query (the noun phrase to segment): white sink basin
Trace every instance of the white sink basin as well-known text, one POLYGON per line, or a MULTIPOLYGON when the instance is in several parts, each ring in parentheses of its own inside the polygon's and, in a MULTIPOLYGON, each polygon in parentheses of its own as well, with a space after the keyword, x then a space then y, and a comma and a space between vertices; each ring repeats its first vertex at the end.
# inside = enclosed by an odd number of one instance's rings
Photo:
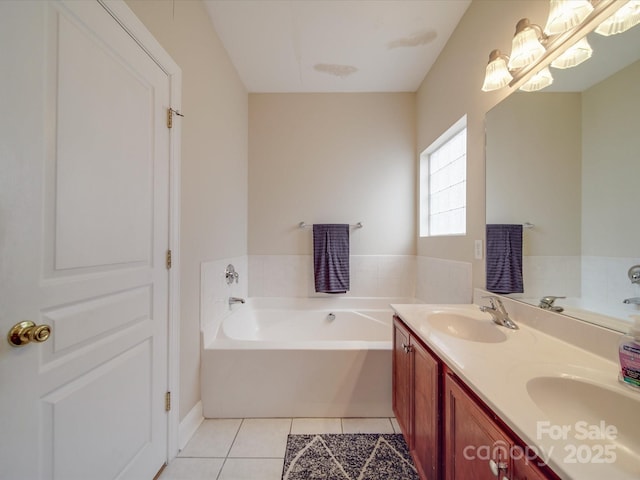
POLYGON ((541 439, 561 436, 566 442, 565 455, 579 463, 583 460, 597 460, 604 464, 613 459, 616 466, 624 471, 640 476, 640 394, 624 388, 617 389, 601 386, 579 378, 559 376, 535 376, 526 383, 527 394, 547 417, 545 425, 538 424, 539 435, 541 439), (560 428, 565 428, 566 433, 561 433, 560 428))
POLYGON ((443 311, 429 314, 427 320, 431 328, 450 336, 470 341, 486 343, 495 343, 504 342, 507 338, 504 332, 494 323, 489 319, 473 317, 450 311, 443 311))

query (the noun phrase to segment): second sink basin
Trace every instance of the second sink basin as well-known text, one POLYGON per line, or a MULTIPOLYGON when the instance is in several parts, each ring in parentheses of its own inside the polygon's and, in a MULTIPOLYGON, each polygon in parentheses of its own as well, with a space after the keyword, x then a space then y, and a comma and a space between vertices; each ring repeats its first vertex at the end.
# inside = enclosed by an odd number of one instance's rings
POLYGON ((452 311, 439 311, 433 313, 428 316, 427 320, 430 326, 434 329, 451 336, 469 341, 488 343, 495 343, 504 342, 507 338, 504 332, 490 320, 462 314, 452 311))
POLYGON ((588 453, 595 456, 600 450, 600 446, 610 445, 610 450, 604 452, 608 454, 597 458, 604 461, 610 460, 613 451, 613 461, 625 471, 640 475, 640 417, 637 413, 640 409, 640 395, 634 392, 608 388, 578 378, 559 376, 538 376, 529 380, 526 385, 529 396, 548 418, 548 429, 539 430, 539 435, 552 437, 560 434, 559 428, 565 427, 564 435, 568 443, 583 450, 575 453, 588 453))

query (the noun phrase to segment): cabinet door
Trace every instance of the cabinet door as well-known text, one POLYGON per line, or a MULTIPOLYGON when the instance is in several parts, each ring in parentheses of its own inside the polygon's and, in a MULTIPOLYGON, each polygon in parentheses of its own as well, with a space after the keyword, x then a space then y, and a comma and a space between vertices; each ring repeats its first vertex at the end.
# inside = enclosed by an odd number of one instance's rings
POLYGON ((412 339, 413 378, 413 452, 415 461, 425 477, 431 479, 439 479, 439 404, 438 400, 439 392, 438 380, 439 376, 439 362, 423 346, 412 339))
POLYGON ((411 398, 412 394, 411 389, 411 366, 410 343, 408 330, 394 318, 394 328, 393 373, 393 393, 392 400, 394 413, 410 449, 412 447, 411 442, 412 433, 411 428, 411 398))
POLYGON ((450 480, 472 479, 477 480, 490 480, 510 478, 510 465, 509 452, 511 448, 511 443, 508 437, 497 427, 493 421, 460 386, 457 380, 448 372, 445 378, 445 400, 444 404, 445 414, 445 479, 450 480))

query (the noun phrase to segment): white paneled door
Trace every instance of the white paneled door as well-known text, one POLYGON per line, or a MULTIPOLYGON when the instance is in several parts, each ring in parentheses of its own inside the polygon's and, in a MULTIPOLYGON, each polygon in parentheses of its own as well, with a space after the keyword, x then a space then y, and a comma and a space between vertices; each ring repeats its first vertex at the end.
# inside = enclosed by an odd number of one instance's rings
MULTIPOLYGON (((98 1, 1 1, 0 9, 0 301, 0 479, 53 479, 62 480, 151 479, 167 459, 167 416, 166 410, 169 276, 165 260, 169 242, 169 188, 170 136, 166 121, 170 97, 170 78, 98 1), (33 341, 16 348, 5 337, 13 325, 24 320, 51 327, 51 335, 45 342, 46 328, 38 330, 33 341)), ((30 340, 28 328, 21 341, 30 340)))

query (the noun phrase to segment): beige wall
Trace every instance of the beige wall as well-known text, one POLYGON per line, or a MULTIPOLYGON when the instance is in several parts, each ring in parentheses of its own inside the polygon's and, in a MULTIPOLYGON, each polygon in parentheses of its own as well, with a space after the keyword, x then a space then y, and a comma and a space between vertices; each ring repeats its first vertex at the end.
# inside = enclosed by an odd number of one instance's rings
MULTIPOLYGON (((640 111, 640 60, 583 93, 583 255, 610 257, 638 257, 640 235, 638 182, 640 178, 640 162, 637 155, 640 150, 640 133, 638 129, 638 115, 640 111)), ((622 275, 618 278, 626 284, 626 278, 622 275)))
POLYGON ((524 232, 524 255, 543 256, 579 256, 581 252, 581 132, 581 95, 577 93, 531 93, 522 92, 513 94, 486 114, 486 201, 487 223, 533 223, 536 227, 524 232))
POLYGON ((355 255, 415 255, 414 197, 415 159, 415 95, 411 93, 363 94, 250 94, 249 165, 249 253, 253 255, 299 255, 311 253, 310 231, 297 228, 298 222, 317 223, 364 223, 364 229, 352 231, 351 253, 355 255))
POLYGON ((473 266, 473 283, 475 287, 483 287, 485 283, 484 272, 484 260, 474 260, 474 239, 484 239, 485 221, 484 116, 489 109, 511 92, 509 88, 487 93, 481 91, 484 73, 490 51, 497 48, 508 54, 511 48, 511 41, 518 19, 526 17, 534 23, 545 23, 548 12, 548 1, 473 0, 471 4, 436 62, 417 92, 417 142, 418 152, 422 151, 466 113, 467 119, 468 168, 467 199, 467 236, 420 238, 418 244, 418 255, 471 262, 473 266))
POLYGON ((182 100, 183 121, 182 138, 181 218, 181 268, 180 415, 181 420, 200 399, 199 370, 200 366, 199 323, 200 262, 247 254, 247 167, 248 95, 214 30, 203 3, 198 0, 165 1, 127 0, 129 6, 178 64, 183 71, 182 100))

